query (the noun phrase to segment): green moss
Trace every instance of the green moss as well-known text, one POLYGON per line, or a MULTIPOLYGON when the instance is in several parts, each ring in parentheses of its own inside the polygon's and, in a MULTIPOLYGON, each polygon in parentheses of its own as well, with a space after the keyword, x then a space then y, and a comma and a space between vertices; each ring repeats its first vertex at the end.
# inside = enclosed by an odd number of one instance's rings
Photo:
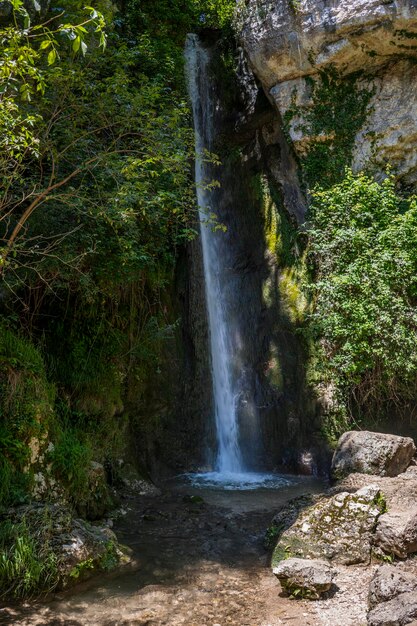
POLYGON ((6 505, 23 502, 30 492, 32 480, 32 467, 37 451, 41 449, 55 418, 54 411, 55 387, 48 381, 41 353, 27 338, 5 327, 0 327, 0 504, 6 505))
POLYGON ((272 557, 271 566, 275 567, 283 560, 291 558, 304 558, 311 555, 310 547, 307 541, 303 541, 297 537, 286 537, 285 541, 280 541, 275 548, 272 557))
POLYGON ((89 472, 92 459, 92 452, 91 447, 87 439, 74 429, 66 429, 61 432, 56 441, 54 449, 49 455, 49 461, 51 462, 54 473, 66 488, 69 495, 72 501, 75 505, 85 501, 89 496, 89 472))
POLYGON ((290 320, 295 325, 300 324, 304 321, 306 312, 308 308, 308 302, 303 291, 301 286, 304 281, 305 266, 301 263, 291 268, 284 268, 281 272, 279 286, 281 297, 290 320))
POLYGON ((94 559, 90 558, 80 562, 73 567, 69 574, 70 578, 77 580, 83 577, 86 573, 94 568, 94 559))
POLYGON ((297 14, 301 9, 301 0, 289 0, 289 4, 292 10, 297 14))
POLYGON ((280 361, 280 355, 276 346, 272 346, 268 362, 268 367, 266 373, 269 382, 273 387, 279 391, 284 391, 284 380, 283 369, 282 365, 280 361))

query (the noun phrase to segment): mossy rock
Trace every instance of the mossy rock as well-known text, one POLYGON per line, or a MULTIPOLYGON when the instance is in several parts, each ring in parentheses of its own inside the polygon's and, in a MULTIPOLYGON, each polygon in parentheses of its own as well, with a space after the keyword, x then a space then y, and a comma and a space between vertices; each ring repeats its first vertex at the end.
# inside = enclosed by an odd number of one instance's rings
POLYGON ((325 558, 341 564, 370 563, 372 540, 378 518, 386 508, 385 499, 376 485, 370 485, 352 494, 343 492, 321 500, 301 513, 293 525, 283 532, 273 554, 272 563, 274 567, 282 560, 290 557, 311 558, 325 558))

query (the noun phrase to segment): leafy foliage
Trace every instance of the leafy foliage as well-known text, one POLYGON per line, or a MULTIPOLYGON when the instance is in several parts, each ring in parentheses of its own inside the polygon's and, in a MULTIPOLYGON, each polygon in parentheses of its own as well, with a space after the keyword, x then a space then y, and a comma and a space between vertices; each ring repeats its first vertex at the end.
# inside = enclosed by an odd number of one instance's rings
POLYGON ((362 412, 371 407, 379 409, 389 400, 395 402, 414 393, 417 370, 417 354, 415 348, 417 337, 417 205, 415 198, 405 200, 396 193, 394 177, 389 176, 379 184, 364 174, 356 176, 347 170, 344 180, 326 191, 316 191, 313 196, 310 254, 315 264, 316 275, 312 289, 315 302, 315 310, 310 319, 313 335, 322 345, 322 360, 320 367, 323 379, 332 380, 348 405, 351 400, 362 412))
POLYGON ((29 440, 48 435, 55 444, 53 467, 76 505, 88 492, 84 471, 89 458, 105 462, 121 454, 128 418, 119 418, 128 392, 139 401, 150 371, 157 371, 161 346, 177 324, 166 302, 179 247, 195 236, 195 203, 191 165, 193 139, 184 78, 183 47, 186 33, 200 23, 201 4, 193 0, 160 3, 130 0, 117 11, 105 0, 99 0, 96 7, 81 8, 78 2, 64 0, 59 9, 27 11, 21 0, 12 0, 9 20, 5 19, 0 27, 3 46, 0 52, 0 131, 1 194, 0 199, 1 313, 18 332, 5 331, 0 338, 1 423, 0 428, 0 472, 4 479, 0 498, 4 504, 22 500, 31 484, 29 440), (82 423, 86 436, 80 436, 82 423))
POLYGON ((0 330, 0 504, 10 504, 23 501, 31 482, 29 467, 31 456, 30 444, 32 440, 40 440, 45 434, 54 416, 53 411, 55 388, 48 380, 40 352, 24 337, 3 326, 0 330))
POLYGON ((205 25, 219 28, 228 29, 231 27, 236 8, 236 0, 203 0, 198 3, 201 12, 200 17, 200 21, 205 25))

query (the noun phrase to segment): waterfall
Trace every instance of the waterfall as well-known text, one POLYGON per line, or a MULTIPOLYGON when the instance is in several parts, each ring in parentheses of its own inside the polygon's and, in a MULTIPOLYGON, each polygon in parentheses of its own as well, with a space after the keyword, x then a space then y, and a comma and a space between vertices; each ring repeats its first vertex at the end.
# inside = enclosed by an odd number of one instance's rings
POLYGON ((195 175, 197 190, 204 271, 206 302, 210 336, 211 368, 217 440, 217 448, 216 470, 222 474, 244 472, 245 468, 239 444, 238 404, 240 391, 237 378, 234 373, 238 368, 236 362, 236 338, 239 338, 239 329, 234 326, 228 307, 226 255, 223 251, 225 235, 221 230, 214 230, 212 225, 207 222, 209 216, 216 213, 216 209, 213 205, 213 191, 207 188, 207 183, 211 182, 213 169, 207 157, 207 151, 212 151, 215 127, 216 101, 209 72, 210 52, 202 46, 197 35, 192 34, 187 37, 185 52, 188 83, 193 112, 195 133, 195 175))

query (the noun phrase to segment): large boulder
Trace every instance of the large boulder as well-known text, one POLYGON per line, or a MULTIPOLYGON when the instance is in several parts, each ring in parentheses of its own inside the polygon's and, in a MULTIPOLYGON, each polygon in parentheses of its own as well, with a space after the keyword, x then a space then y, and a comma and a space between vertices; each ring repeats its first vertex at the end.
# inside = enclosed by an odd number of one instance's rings
POLYGON ((345 433, 340 438, 332 462, 332 475, 336 478, 340 478, 354 472, 392 477, 404 472, 410 463, 416 449, 412 438, 366 431, 350 431, 345 433))
POLYGON ((331 588, 335 574, 335 570, 326 562, 321 560, 310 560, 295 558, 291 558, 283 561, 273 568, 273 572, 279 580, 283 591, 294 597, 300 597, 311 599, 317 599, 331 588))
POLYGON ((368 626, 403 626, 412 623, 417 616, 417 591, 412 591, 399 594, 392 600, 379 604, 368 613, 368 626))
POLYGON ((279 562, 287 557, 318 558, 325 558, 338 563, 348 565, 358 563, 369 563, 371 558, 372 538, 378 518, 385 507, 384 499, 378 487, 374 485, 369 485, 353 493, 342 492, 330 497, 324 498, 301 513, 293 525, 283 532, 273 553, 272 566, 277 566, 279 562))
POLYGON ((368 602, 370 609, 374 608, 378 604, 387 602, 402 593, 409 592, 417 590, 417 578, 414 572, 408 571, 404 571, 398 567, 386 564, 378 568, 370 584, 368 602))
POLYGON ((390 511, 384 514, 379 518, 375 537, 375 544, 379 546, 384 552, 402 558, 406 558, 408 554, 417 552, 417 507, 403 511, 390 511))

